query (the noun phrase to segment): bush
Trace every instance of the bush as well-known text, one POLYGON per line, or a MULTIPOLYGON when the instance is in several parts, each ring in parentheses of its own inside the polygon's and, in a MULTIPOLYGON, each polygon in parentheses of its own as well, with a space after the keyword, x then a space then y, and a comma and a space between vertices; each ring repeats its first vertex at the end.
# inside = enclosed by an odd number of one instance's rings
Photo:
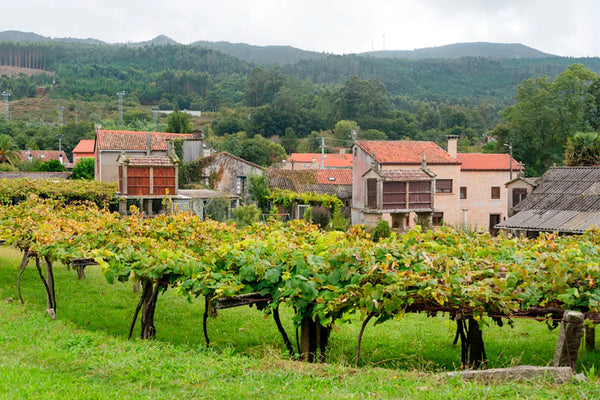
POLYGON ((8 172, 17 171, 18 169, 14 166, 8 163, 0 163, 0 171, 4 172, 8 172))
POLYGON ((350 225, 350 220, 344 216, 344 214, 338 209, 336 209, 333 213, 331 220, 331 228, 334 230, 346 232, 349 229, 350 225))
POLYGON ((206 205, 205 212, 205 217, 217 221, 222 222, 227 219, 227 211, 230 204, 229 200, 224 198, 214 198, 206 205))
POLYGON ((375 243, 376 242, 380 241, 382 239, 387 238, 391 236, 392 232, 391 228, 388 222, 382 219, 380 220, 379 220, 376 226, 372 231, 372 239, 375 243))
POLYGON ((61 172, 66 171, 66 169, 63 164, 61 164, 59 160, 51 160, 43 162, 39 165, 38 171, 43 172, 61 172))
POLYGON ((39 171, 40 166, 42 162, 39 158, 35 158, 30 161, 24 161, 19 164, 18 169, 19 171, 26 172, 32 172, 39 171))
POLYGON ((83 158, 76 163, 73 169, 73 179, 80 179, 93 180, 95 177, 95 163, 94 158, 88 157, 83 158))
POLYGON ((327 208, 320 206, 316 206, 311 208, 310 212, 310 216, 311 222, 318 226, 322 229, 325 229, 328 225, 330 221, 331 217, 331 212, 327 208))
POLYGON ((251 225, 256 222, 258 222, 261 214, 261 211, 256 205, 252 204, 245 206, 239 207, 233 210, 233 214, 234 220, 237 226, 240 227, 251 225))

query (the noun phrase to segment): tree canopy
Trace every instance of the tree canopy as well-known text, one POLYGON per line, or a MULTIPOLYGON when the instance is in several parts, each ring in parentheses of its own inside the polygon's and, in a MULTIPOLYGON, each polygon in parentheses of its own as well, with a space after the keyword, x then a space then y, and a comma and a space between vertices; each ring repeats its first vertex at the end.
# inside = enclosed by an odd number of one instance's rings
POLYGON ((592 107, 595 100, 591 90, 598 79, 597 75, 579 63, 570 66, 553 81, 546 77, 525 80, 517 86, 515 94, 516 104, 505 109, 502 114, 506 123, 506 127, 498 127, 492 132, 498 141, 498 148, 512 141, 515 156, 518 160, 524 162, 530 175, 540 175, 553 164, 562 164, 565 146, 569 137, 573 136, 575 132, 589 130, 591 126, 590 122, 586 117, 587 111, 592 107))

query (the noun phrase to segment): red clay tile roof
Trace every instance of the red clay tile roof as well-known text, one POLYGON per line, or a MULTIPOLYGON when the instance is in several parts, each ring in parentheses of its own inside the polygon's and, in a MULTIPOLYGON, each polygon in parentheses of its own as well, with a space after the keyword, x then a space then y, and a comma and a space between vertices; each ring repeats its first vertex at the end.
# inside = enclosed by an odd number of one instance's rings
POLYGON ((322 184, 345 185, 352 185, 352 169, 323 169, 318 171, 316 176, 317 182, 322 184))
MULTIPOLYGON (((352 167, 352 154, 347 154, 332 153, 324 155, 324 163, 325 167, 352 167)), ((320 164, 322 155, 319 153, 292 153, 287 161, 297 163, 310 163, 315 162, 320 164)))
POLYGON ((52 150, 21 150, 19 156, 24 161, 29 161, 29 155, 31 155, 32 159, 40 159, 41 161, 58 160, 60 161, 61 154, 63 158, 63 164, 66 164, 70 162, 67 157, 64 151, 52 150))
POLYGON ((174 165, 168 157, 158 157, 147 156, 143 157, 128 157, 128 166, 167 166, 174 167, 174 165))
POLYGON ((95 140, 93 139, 89 140, 81 140, 75 147, 72 152, 75 153, 94 153, 94 150, 95 140))
POLYGON ((427 164, 457 164, 461 163, 457 159, 452 157, 444 150, 439 146, 433 142, 427 141, 357 141, 356 145, 370 155, 374 157, 377 162, 381 164, 401 164, 408 165, 421 164, 424 152, 427 164))
POLYGON ((178 138, 185 139, 192 139, 194 135, 190 134, 164 133, 162 132, 146 132, 124 131, 102 130, 98 130, 96 138, 97 144, 99 150, 146 150, 146 144, 147 134, 150 134, 151 140, 151 150, 166 151, 167 147, 166 140, 178 138))
MULTIPOLYGON (((476 153, 457 153, 457 159, 462 162, 461 170, 466 171, 510 171, 510 154, 498 154, 476 153)), ((512 166, 513 171, 521 171, 523 168, 513 157, 512 166)))

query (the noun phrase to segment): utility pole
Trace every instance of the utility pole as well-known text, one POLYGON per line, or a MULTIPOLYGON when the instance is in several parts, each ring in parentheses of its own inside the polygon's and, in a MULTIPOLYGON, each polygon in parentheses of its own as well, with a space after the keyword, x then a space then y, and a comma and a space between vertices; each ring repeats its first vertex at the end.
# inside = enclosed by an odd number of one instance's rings
POLYGON ((152 106, 153 119, 154 125, 157 125, 157 115, 159 107, 158 105, 153 107, 152 106))
POLYGON ((122 125, 123 123, 123 96, 124 96, 126 92, 124 91, 122 91, 117 93, 118 98, 118 102, 119 124, 122 125))
POLYGON ((63 112, 64 106, 57 106, 57 108, 59 112, 59 116, 58 120, 59 124, 62 124, 63 122, 63 112))
POLYGON ((8 120, 9 118, 9 110, 8 97, 12 96, 11 95, 11 94, 5 91, 2 91, 1 95, 2 95, 4 102, 4 111, 5 119, 8 120))
POLYGON ((62 147, 61 144, 62 140, 64 137, 64 135, 63 134, 59 134, 55 137, 57 137, 59 141, 59 151, 62 151, 62 147))
POLYGON ((510 164, 510 169, 509 180, 512 180, 513 178, 513 146, 512 141, 508 143, 510 144, 503 144, 509 148, 510 164))
POLYGON ((325 157, 324 153, 325 145, 325 138, 323 137, 321 137, 321 168, 324 169, 324 157, 325 157))

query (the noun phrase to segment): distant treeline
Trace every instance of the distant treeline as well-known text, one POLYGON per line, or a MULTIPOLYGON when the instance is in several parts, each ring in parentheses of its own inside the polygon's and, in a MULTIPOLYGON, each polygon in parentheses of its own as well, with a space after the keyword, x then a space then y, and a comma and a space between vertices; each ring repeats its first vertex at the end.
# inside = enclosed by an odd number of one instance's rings
MULTIPOLYGON (((90 100, 99 95, 113 96, 118 91, 124 90, 144 104, 172 103, 177 95, 180 108, 195 106, 215 110, 222 106, 242 105, 243 98, 240 93, 253 65, 234 57, 196 45, 153 45, 142 47, 103 44, 34 42, 30 43, 0 42, 0 65, 47 69, 56 73, 53 96, 65 98, 77 96, 90 100)), ((420 100, 472 106, 478 105, 483 99, 492 98, 505 105, 511 103, 516 85, 525 79, 546 75, 552 79, 572 63, 581 63, 594 72, 600 72, 600 58, 577 59, 564 57, 521 59, 498 59, 467 57, 452 59, 435 59, 411 60, 350 55, 342 56, 329 55, 318 59, 304 60, 277 68, 287 77, 310 81, 319 87, 343 85, 353 74, 362 79, 376 79, 384 85, 388 96, 406 96, 420 100)), ((271 51, 283 51, 275 46, 271 51)))

